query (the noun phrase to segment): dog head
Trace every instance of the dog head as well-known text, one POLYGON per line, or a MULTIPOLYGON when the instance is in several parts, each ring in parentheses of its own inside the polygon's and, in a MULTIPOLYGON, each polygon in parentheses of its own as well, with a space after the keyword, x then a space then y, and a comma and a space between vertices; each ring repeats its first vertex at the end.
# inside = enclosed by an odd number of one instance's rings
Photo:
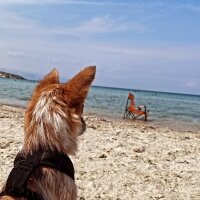
POLYGON ((40 147, 48 148, 70 154, 74 154, 76 150, 77 146, 77 136, 83 133, 86 126, 84 121, 81 115, 82 115, 84 107, 84 101, 87 95, 90 86, 94 79, 96 70, 95 66, 85 68, 66 83, 60 83, 58 73, 56 69, 53 70, 41 80, 34 90, 31 100, 29 104, 26 112, 25 123, 25 139, 24 148, 29 152, 34 150, 40 147))

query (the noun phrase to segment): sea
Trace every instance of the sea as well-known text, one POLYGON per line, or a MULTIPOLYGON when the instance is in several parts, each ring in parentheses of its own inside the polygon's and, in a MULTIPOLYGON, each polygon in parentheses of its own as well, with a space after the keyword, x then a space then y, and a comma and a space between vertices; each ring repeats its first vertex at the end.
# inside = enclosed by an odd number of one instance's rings
MULTIPOLYGON (((147 109, 150 110, 150 114, 146 123, 153 126, 164 127, 168 127, 172 129, 183 131, 200 131, 200 95, 180 94, 174 93, 170 93, 154 91, 148 91, 132 89, 111 88, 107 87, 92 86, 89 93, 85 103, 85 113, 91 113, 109 118, 114 118, 119 120, 123 119, 128 93, 131 92, 135 95, 135 99, 136 105, 146 105, 147 109)), ((5 78, 0 78, 0 104, 6 104, 15 106, 26 107, 28 102, 37 83, 36 81, 22 80, 17 80, 5 78)), ((135 123, 139 122, 141 120, 137 120, 132 122, 135 123)))

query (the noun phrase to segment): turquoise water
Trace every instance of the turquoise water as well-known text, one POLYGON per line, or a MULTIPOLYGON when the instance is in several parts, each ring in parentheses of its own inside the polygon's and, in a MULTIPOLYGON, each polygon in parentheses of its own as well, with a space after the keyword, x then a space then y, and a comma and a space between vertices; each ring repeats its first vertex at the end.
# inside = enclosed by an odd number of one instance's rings
MULTIPOLYGON (((124 111, 127 99, 128 92, 133 92, 135 95, 137 105, 146 105, 148 110, 150 110, 150 114, 148 123, 152 123, 157 125, 168 126, 172 128, 178 128, 182 130, 200 130, 200 96, 195 95, 191 95, 168 93, 145 91, 130 89, 120 89, 114 88, 96 87, 95 86, 91 88, 90 92, 86 101, 85 110, 87 112, 98 114, 110 117, 119 118, 123 118, 124 111)), ((37 83, 36 82, 20 80, 13 80, 4 78, 0 78, 0 103, 22 106, 25 107, 27 103, 31 96, 32 92, 34 88, 37 83)))

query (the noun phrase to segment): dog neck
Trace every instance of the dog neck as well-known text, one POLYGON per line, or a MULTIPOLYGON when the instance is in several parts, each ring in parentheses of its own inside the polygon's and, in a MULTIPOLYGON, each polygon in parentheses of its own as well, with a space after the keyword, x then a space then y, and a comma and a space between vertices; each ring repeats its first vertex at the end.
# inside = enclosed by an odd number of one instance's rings
POLYGON ((36 150, 40 147, 47 149, 55 150, 67 154, 74 154, 77 148, 77 139, 79 130, 81 126, 80 118, 75 114, 71 113, 67 105, 61 100, 55 97, 51 97, 51 95, 43 94, 36 103, 34 101, 32 106, 30 105, 26 113, 25 137, 24 146, 25 152, 30 153, 30 151, 36 150))

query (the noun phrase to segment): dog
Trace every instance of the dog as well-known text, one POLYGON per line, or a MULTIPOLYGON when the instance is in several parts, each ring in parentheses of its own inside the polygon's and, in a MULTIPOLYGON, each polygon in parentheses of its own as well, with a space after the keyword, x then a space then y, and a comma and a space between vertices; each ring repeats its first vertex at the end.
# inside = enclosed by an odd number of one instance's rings
POLYGON ((85 68, 66 83, 60 83, 58 73, 55 68, 41 80, 36 87, 29 103, 25 114, 24 141, 22 149, 15 158, 14 165, 15 166, 11 172, 0 196, 0 200, 27 200, 31 199, 50 200, 73 200, 77 199, 77 188, 74 180, 74 173, 73 164, 67 155, 74 155, 77 149, 78 136, 82 134, 86 129, 86 125, 82 117, 84 106, 84 102, 90 87, 95 77, 96 70, 96 66, 91 66, 85 68))

